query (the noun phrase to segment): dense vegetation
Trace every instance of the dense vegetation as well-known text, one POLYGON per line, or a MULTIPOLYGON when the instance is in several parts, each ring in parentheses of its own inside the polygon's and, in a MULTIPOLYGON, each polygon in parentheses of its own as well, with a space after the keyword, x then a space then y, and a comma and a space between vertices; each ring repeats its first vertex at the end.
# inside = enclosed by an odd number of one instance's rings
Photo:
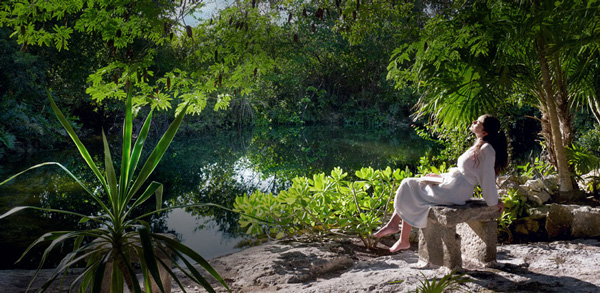
MULTIPOLYGON (((415 122, 449 143, 464 141, 464 134, 457 137, 454 132, 480 113, 489 112, 502 117, 511 136, 516 156, 522 159, 540 132, 550 160, 557 168, 563 151, 555 146, 549 112, 542 69, 547 67, 551 76, 562 76, 553 92, 559 104, 557 109, 563 148, 575 142, 588 145, 598 124, 597 50, 596 34, 597 4, 582 1, 521 3, 468 1, 446 4, 434 1, 396 2, 322 1, 278 2, 242 1, 223 6, 218 10, 193 1, 165 2, 151 9, 151 2, 114 3, 110 1, 76 2, 54 5, 38 3, 30 7, 4 2, 2 20, 3 69, 1 139, 0 155, 5 152, 16 153, 51 146, 62 139, 42 97, 44 89, 51 88, 59 104, 69 108, 69 115, 85 133, 96 133, 101 127, 109 132, 118 130, 126 79, 133 77, 134 105, 149 104, 165 111, 158 113, 156 122, 166 126, 173 112, 172 103, 189 102, 191 115, 183 126, 184 132, 211 131, 235 125, 303 124, 312 123, 361 124, 381 126, 415 122), (548 50, 549 66, 543 67, 537 56, 548 50), (218 108, 230 104, 227 112, 202 111, 206 106, 218 108), (196 18, 194 26, 186 25, 192 15, 196 18)), ((442 159, 451 160, 461 149, 454 148, 442 159)))
MULTIPOLYGON (((302 126, 308 124, 366 125, 381 127, 412 124, 419 135, 439 143, 441 152, 429 154, 415 170, 373 170, 366 166, 346 180, 343 170, 333 170, 330 176, 314 173, 312 179, 288 173, 294 185, 276 197, 260 193, 238 199, 238 210, 279 223, 272 230, 281 236, 312 229, 325 230, 339 227, 354 219, 352 232, 362 236, 367 246, 373 246, 367 234, 388 211, 384 196, 396 182, 412 171, 424 172, 432 166, 446 168, 470 143, 466 124, 484 112, 500 117, 511 141, 513 172, 518 164, 552 165, 559 175, 560 191, 575 199, 576 178, 600 166, 600 82, 600 28, 600 4, 596 1, 434 1, 286 0, 276 1, 242 0, 224 4, 217 9, 202 2, 161 0, 21 1, 11 0, 0 3, 0 98, 0 158, 56 146, 68 138, 56 121, 45 96, 48 89, 76 131, 91 136, 103 129, 110 135, 121 131, 126 95, 130 92, 134 116, 145 117, 150 111, 157 134, 165 131, 175 116, 188 115, 180 130, 189 135, 233 127, 252 126, 267 128, 275 123, 302 126), (327 218, 322 209, 334 210, 341 217, 327 218), (263 211, 247 203, 259 200, 263 211)), ((126 116, 136 134, 144 121, 126 116)), ((265 228, 249 219, 246 223, 253 233, 265 228)), ((520 214, 520 207, 510 212, 520 214)))

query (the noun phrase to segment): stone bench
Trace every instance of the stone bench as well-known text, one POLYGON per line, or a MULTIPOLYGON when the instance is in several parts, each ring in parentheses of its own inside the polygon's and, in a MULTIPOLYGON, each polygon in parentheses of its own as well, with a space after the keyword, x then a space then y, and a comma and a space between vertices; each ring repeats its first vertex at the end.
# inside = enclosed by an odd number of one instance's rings
POLYGON ((462 206, 436 206, 432 207, 428 216, 428 227, 419 230, 419 262, 427 265, 442 266, 452 270, 462 270, 463 259, 467 262, 486 266, 496 261, 497 225, 497 219, 500 215, 498 207, 494 206, 488 207, 484 200, 471 200, 462 206))

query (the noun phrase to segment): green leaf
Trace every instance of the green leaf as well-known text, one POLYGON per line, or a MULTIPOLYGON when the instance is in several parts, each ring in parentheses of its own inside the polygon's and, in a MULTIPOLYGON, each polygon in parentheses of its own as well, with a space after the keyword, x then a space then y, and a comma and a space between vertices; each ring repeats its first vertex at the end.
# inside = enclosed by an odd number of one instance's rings
MULTIPOLYGON (((161 258, 156 259, 162 266, 167 273, 171 276, 172 280, 176 282, 183 291, 185 291, 185 289, 183 285, 175 274, 171 268, 173 263, 169 264, 165 263, 161 258)), ((169 251, 167 251, 161 246, 163 245, 157 245, 157 246, 164 255, 169 255, 173 254, 169 251)), ((174 262, 176 267, 180 267, 177 263, 177 261, 174 262)), ((171 256, 170 260, 173 261, 173 259, 171 256)), ((182 270, 181 271, 185 273, 185 272, 186 271, 182 270)))
MULTIPOLYGON (((21 207, 16 207, 10 210, 4 214, 0 216, 0 219, 22 210, 25 209, 33 209, 51 212, 63 213, 64 214, 74 215, 80 217, 86 217, 85 215, 69 211, 59 210, 57 209, 43 208, 32 206, 19 206, 21 207)), ((90 219, 94 220, 98 222, 103 223, 100 221, 90 217, 90 219)))
POLYGON ((103 258, 98 264, 95 269, 93 280, 92 293, 100 293, 102 290, 102 284, 104 279, 104 273, 105 271, 108 254, 104 256, 103 257, 103 258))
MULTIPOLYGON (((183 269, 182 267, 177 264, 176 264, 180 269, 189 279, 193 280, 199 284, 201 284, 208 292, 212 292, 212 293, 216 292, 214 289, 210 284, 187 259, 187 258, 177 251, 175 249, 173 252, 178 258, 182 260, 188 269, 188 270, 183 269)), ((228 287, 227 289, 230 291, 228 287)))
POLYGON ((162 240, 166 243, 168 247, 175 251, 179 252, 186 255, 199 264, 218 281, 226 288, 230 290, 229 288, 222 278, 206 260, 197 253, 188 247, 182 244, 177 241, 161 235, 157 234, 152 234, 152 237, 162 240))
POLYGON ((154 248, 152 244, 152 239, 150 235, 150 229, 146 222, 138 230, 143 250, 143 255, 144 261, 148 270, 154 279, 155 282, 161 291, 164 292, 164 289, 161 280, 158 265, 156 261, 156 257, 154 253, 154 248))
MULTIPOLYGON (((133 150, 130 160, 129 167, 127 183, 129 183, 129 178, 131 178, 136 170, 139 159, 140 158, 142 149, 147 137, 149 131, 149 127, 152 119, 153 109, 151 109, 141 129, 135 144, 133 150)), ((129 202, 130 197, 125 201, 129 202)))
POLYGON ((142 168, 131 189, 128 194, 128 198, 134 195, 138 190, 144 183, 153 171, 160 161, 167 149, 182 122, 185 115, 185 108, 175 119, 171 124, 150 155, 146 162, 142 168))
POLYGON ((73 292, 73 290, 78 283, 79 283, 79 291, 81 293, 85 293, 88 288, 91 281, 91 276, 92 276, 91 272, 93 272, 94 266, 88 264, 90 263, 89 261, 86 267, 86 268, 78 277, 73 280, 69 287, 69 292, 73 292), (81 279, 81 283, 78 282, 80 282, 81 279))
POLYGON ((22 260, 25 255, 34 247, 38 244, 45 241, 52 240, 53 240, 61 236, 70 233, 67 231, 55 231, 57 232, 53 232, 45 233, 45 234, 41 236, 29 245, 29 247, 25 250, 21 256, 15 263, 17 263, 22 260))
MULTIPOLYGON (((41 286, 41 291, 45 291, 50 285, 66 268, 71 266, 83 260, 88 257, 94 253, 95 252, 91 251, 83 254, 76 258, 75 258, 68 262, 56 268, 49 279, 41 286)), ((37 276, 37 271, 36 274, 37 276)))
MULTIPOLYGON (((162 198, 163 185, 161 183, 155 182, 153 181, 146 189, 142 195, 131 205, 131 207, 127 213, 126 216, 128 216, 131 210, 132 210, 139 205, 145 202, 151 195, 159 192, 162 198)), ((157 210, 160 210, 159 204, 159 199, 157 197, 157 210)), ((160 200, 161 203, 163 201, 161 200, 160 200)))
MULTIPOLYGON (((27 169, 16 174, 12 176, 4 181, 0 183, 0 186, 20 175, 30 170, 41 167, 47 165, 57 165, 62 169, 71 177, 90 195, 102 208, 105 211, 110 215, 110 212, 99 198, 95 196, 93 192, 88 189, 80 180, 65 167, 59 163, 55 162, 46 162, 27 168, 27 169)), ((5 214, 5 215, 0 216, 0 219, 9 215, 5 214)))
POLYGON ((117 188, 117 180, 113 162, 111 156, 109 146, 104 132, 102 129, 102 135, 104 148, 105 160, 105 168, 107 181, 109 188, 107 192, 112 203, 119 202, 119 196, 117 188))
POLYGON ((80 140, 71 126, 63 114, 57 106, 51 96, 49 91, 46 92, 51 104, 51 107, 55 113, 59 121, 64 128, 67 132, 75 144, 81 155, 88 165, 93 172, 100 181, 104 188, 108 191, 109 189, 107 185, 106 181, 102 174, 94 162, 88 151, 80 140))
POLYGON ((130 162, 132 134, 133 124, 131 89, 127 92, 125 118, 123 129, 122 157, 121 166, 120 173, 121 171, 120 184, 120 196, 126 196, 127 186, 129 182, 130 172, 133 172, 130 167, 130 162))
POLYGON ((229 104, 231 99, 231 95, 227 94, 220 94, 214 107, 215 112, 216 111, 225 109, 229 107, 229 104))

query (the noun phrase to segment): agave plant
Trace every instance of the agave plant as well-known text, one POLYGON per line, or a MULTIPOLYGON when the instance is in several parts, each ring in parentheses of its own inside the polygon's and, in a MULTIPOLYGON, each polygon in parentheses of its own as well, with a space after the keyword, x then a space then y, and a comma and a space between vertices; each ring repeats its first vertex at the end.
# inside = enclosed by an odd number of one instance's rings
POLYGON ((157 182, 147 183, 149 177, 163 156, 179 127, 187 109, 187 104, 178 114, 136 175, 136 172, 144 144, 147 138, 152 114, 152 110, 147 116, 136 141, 132 145, 132 102, 130 94, 127 94, 120 175, 116 173, 106 137, 103 132, 105 163, 104 173, 99 169, 65 117, 48 93, 51 106, 60 122, 72 139, 84 160, 100 182, 105 196, 100 196, 93 192, 65 167, 57 162, 48 162, 37 165, 19 173, 0 183, 0 186, 29 170, 47 165, 57 165, 73 178, 101 208, 101 212, 93 215, 86 215, 71 211, 29 206, 16 207, 0 216, 0 219, 27 208, 72 215, 81 218, 80 223, 91 221, 95 222, 94 228, 72 231, 59 231, 46 233, 33 242, 25 251, 21 259, 35 246, 43 242, 50 241, 42 256, 35 278, 46 259, 53 249, 68 240, 74 242, 74 249, 63 258, 51 276, 39 289, 44 292, 62 273, 66 273, 70 267, 85 263, 85 267, 77 278, 69 286, 70 291, 79 285, 79 292, 87 291, 96 292, 109 290, 113 292, 122 292, 126 284, 130 292, 142 292, 142 287, 137 279, 133 264, 139 262, 143 278, 143 284, 147 291, 153 286, 164 292, 166 288, 161 280, 160 270, 166 271, 179 286, 185 291, 184 287, 171 268, 171 263, 178 268, 190 279, 202 286, 210 292, 215 291, 190 260, 199 264, 222 285, 229 290, 225 282, 206 260, 194 251, 171 237, 152 232, 149 225, 144 219, 152 215, 177 207, 161 208, 163 188, 162 184, 157 182), (149 213, 135 217, 132 212, 149 199, 152 195, 156 195, 156 209, 149 213), (177 259, 181 260, 183 264, 177 263, 177 259))

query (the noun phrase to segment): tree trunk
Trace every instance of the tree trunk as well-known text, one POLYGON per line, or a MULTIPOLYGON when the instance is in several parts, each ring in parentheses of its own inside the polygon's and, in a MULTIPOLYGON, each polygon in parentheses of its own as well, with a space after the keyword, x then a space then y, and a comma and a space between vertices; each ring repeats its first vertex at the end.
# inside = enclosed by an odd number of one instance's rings
MULTIPOLYGON (((542 128, 541 133, 544 139, 547 153, 547 159, 558 171, 558 167, 556 157, 556 152, 555 152, 550 121, 546 107, 545 103, 540 103, 539 107, 541 114, 541 124, 542 128)), ((544 94, 541 98, 545 98, 544 94)))
POLYGON ((571 145, 574 139, 573 116, 570 110, 566 82, 559 58, 559 52, 553 54, 553 60, 552 64, 554 69, 555 77, 555 82, 557 89, 556 95, 557 111, 563 142, 563 146, 567 147, 571 145))
POLYGON ((552 137, 552 141, 554 145, 554 151, 556 158, 558 174, 559 174, 559 188, 560 192, 567 193, 572 192, 573 188, 570 175, 562 137, 555 99, 554 96, 554 91, 551 79, 550 71, 546 57, 546 45, 541 35, 536 38, 536 47, 542 75, 542 81, 546 103, 546 108, 551 128, 552 137))

